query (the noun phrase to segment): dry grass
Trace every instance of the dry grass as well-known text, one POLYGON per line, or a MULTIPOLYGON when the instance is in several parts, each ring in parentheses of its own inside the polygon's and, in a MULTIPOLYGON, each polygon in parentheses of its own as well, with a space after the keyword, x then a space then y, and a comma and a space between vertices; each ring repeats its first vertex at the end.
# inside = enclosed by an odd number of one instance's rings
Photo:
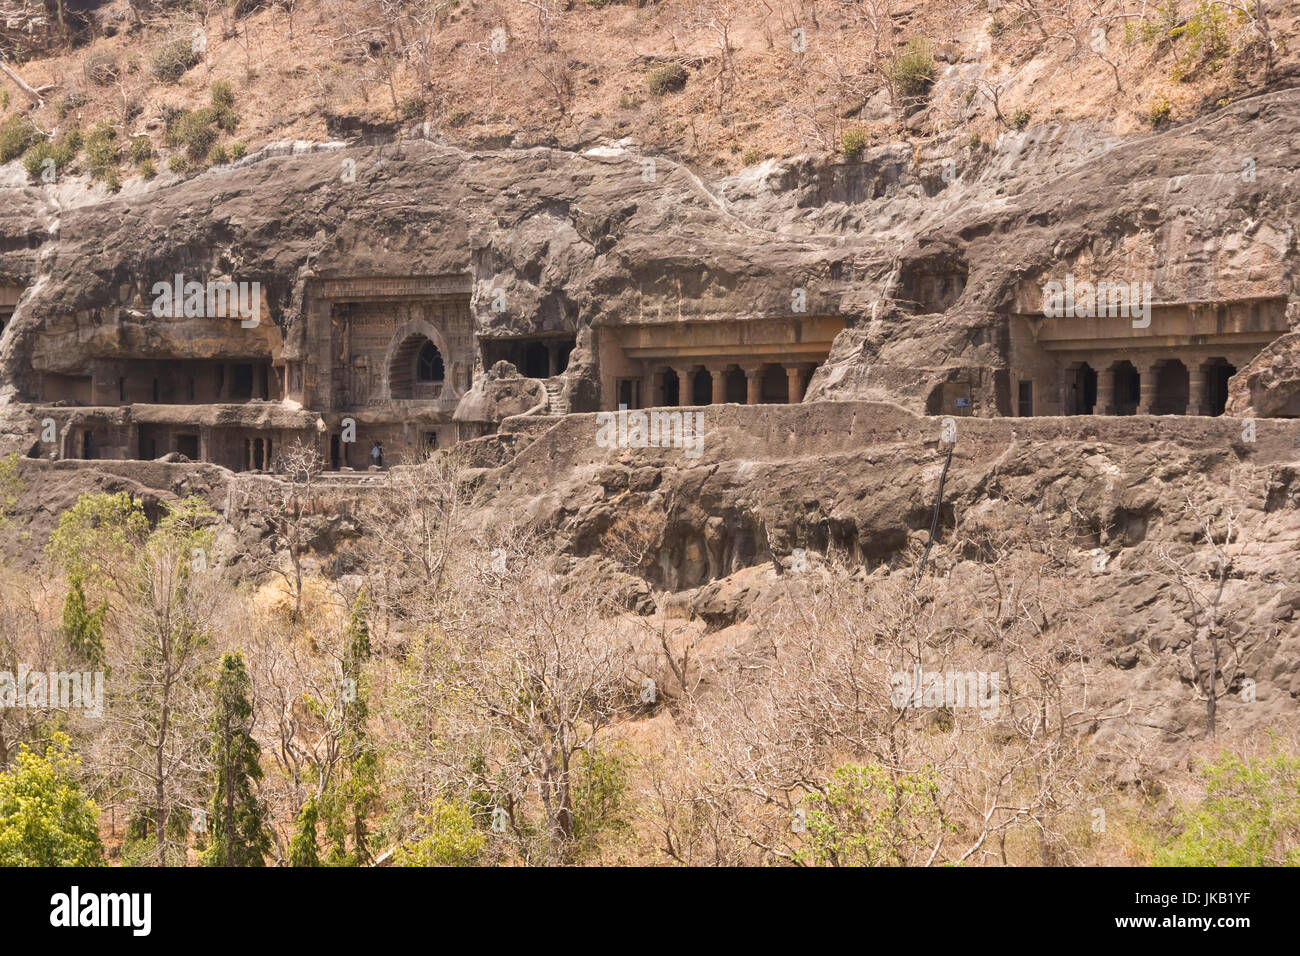
MULTIPOLYGON (((1104 132, 1127 133, 1143 129, 1152 101, 1165 97, 1177 121, 1216 101, 1246 94, 1260 79, 1250 60, 1179 83, 1170 78, 1174 46, 1125 40, 1123 21, 1114 19, 1107 32, 1107 56, 1118 68, 1122 90, 1117 92, 1111 66, 1089 50, 1093 26, 1078 8, 1074 38, 1044 38, 1029 24, 990 37, 987 4, 921 0, 885 41, 889 57, 911 36, 926 37, 941 59, 931 108, 920 130, 903 130, 896 113, 880 116, 879 101, 859 115, 871 79, 860 75, 870 46, 858 5, 781 2, 751 5, 675 0, 641 6, 558 3, 548 51, 533 8, 504 0, 407 7, 443 12, 429 22, 424 56, 410 20, 402 24, 405 57, 395 31, 383 28, 382 4, 368 0, 305 0, 296 4, 290 41, 288 16, 276 6, 239 20, 220 7, 206 20, 207 59, 174 85, 156 82, 149 70, 150 54, 163 39, 188 36, 200 21, 177 11, 148 29, 101 39, 60 56, 31 61, 21 69, 32 86, 49 88, 46 105, 31 115, 45 130, 85 129, 104 116, 128 135, 147 134, 161 147, 163 108, 202 106, 218 79, 234 84, 241 125, 233 137, 254 149, 272 140, 330 138, 329 117, 347 117, 372 126, 403 128, 425 120, 451 141, 470 145, 510 136, 516 145, 551 142, 571 146, 624 137, 724 172, 761 159, 835 146, 844 127, 866 126, 876 143, 949 130, 990 139, 1001 131, 990 102, 973 91, 977 79, 999 84, 1002 114, 1027 109, 1033 122, 1091 120, 1104 132), (655 97, 647 89, 646 74, 656 62, 683 61, 690 76, 683 91, 655 97), (84 78, 84 61, 108 54, 124 69, 116 85, 96 86, 84 78), (730 8, 728 57, 712 27, 730 8), (791 30, 805 30, 806 50, 792 51, 791 30), (59 107, 73 93, 86 100, 61 117, 59 107), (493 50, 493 30, 504 30, 505 50, 493 50), (142 111, 128 120, 127 101, 142 111)), ((1132 0, 1112 0, 1101 9, 1135 14, 1142 6, 1132 0)), ((1294 18, 1273 24, 1276 34, 1294 30, 1294 18)), ((11 87, 10 111, 27 104, 11 87)))

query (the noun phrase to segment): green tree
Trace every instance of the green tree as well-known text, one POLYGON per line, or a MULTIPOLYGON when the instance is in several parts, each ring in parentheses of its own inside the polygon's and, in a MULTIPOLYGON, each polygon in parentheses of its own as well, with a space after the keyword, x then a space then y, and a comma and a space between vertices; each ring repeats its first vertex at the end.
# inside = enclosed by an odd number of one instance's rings
POLYGON ((63 605, 59 631, 73 653, 80 659, 96 666, 102 665, 104 657, 103 630, 107 604, 102 604, 92 612, 88 610, 82 578, 78 573, 70 576, 70 586, 63 605))
POLYGON ((405 867, 448 866, 471 866, 477 864, 487 843, 487 836, 476 828, 470 810, 465 806, 439 797, 434 802, 425 823, 424 834, 420 839, 398 847, 394 854, 394 864, 405 867))
POLYGON ((574 842, 578 853, 594 853, 607 835, 626 835, 632 833, 627 814, 627 791, 631 761, 625 746, 616 746, 582 753, 576 761, 572 785, 574 842))
POLYGON ((174 503, 135 553, 118 592, 121 627, 107 649, 115 673, 107 715, 114 731, 107 738, 131 811, 150 813, 158 867, 184 859, 188 846, 189 809, 201 801, 208 778, 203 768, 210 739, 203 718, 212 673, 211 631, 223 593, 215 571, 206 571, 206 559, 196 560, 211 548, 214 514, 195 498, 174 503))
POLYGON ((324 860, 328 866, 357 866, 369 860, 367 819, 378 798, 379 763, 377 750, 368 738, 365 723, 368 714, 367 693, 364 684, 364 668, 371 655, 370 633, 367 618, 370 603, 362 591, 354 601, 344 633, 341 665, 343 686, 341 731, 338 737, 342 768, 338 776, 329 779, 320 800, 320 809, 327 839, 331 844, 324 860))
POLYGON ((98 810, 93 802, 84 796, 76 779, 80 761, 71 751, 69 737, 57 732, 43 757, 33 753, 24 745, 21 749, 14 770, 0 774, 0 866, 103 866, 103 849, 97 826, 98 810))
POLYGON ((0 530, 4 527, 24 489, 24 485, 18 474, 19 457, 17 453, 12 453, 0 459, 0 530))
POLYGON ((271 836, 267 826, 265 806, 254 793, 254 787, 264 776, 259 760, 260 748, 251 734, 253 712, 249 697, 251 682, 242 655, 228 652, 222 656, 215 692, 215 706, 209 728, 213 735, 210 754, 215 764, 216 788, 211 800, 209 830, 213 842, 202 855, 203 864, 209 866, 263 866, 265 855, 271 848, 271 836))
POLYGON ((1278 751, 1266 759, 1243 759, 1225 751, 1216 762, 1204 764, 1200 771, 1206 782, 1206 796, 1196 805, 1177 814, 1183 830, 1172 842, 1156 851, 1155 864, 1162 866, 1300 866, 1300 759, 1278 751))
POLYGON ((139 552, 149 535, 149 523, 142 506, 127 492, 82 494, 75 505, 60 515, 59 521, 46 546, 47 556, 71 578, 78 578, 93 591, 107 583, 120 592, 126 585, 139 552))
POLYGON ((294 867, 319 867, 321 863, 317 843, 317 825, 319 814, 319 808, 315 797, 311 797, 304 804, 298 816, 296 830, 290 840, 289 849, 289 864, 294 867))
POLYGON ((806 839, 794 859, 804 865, 865 866, 909 865, 912 851, 929 849, 941 829, 952 829, 944 821, 937 801, 938 783, 931 771, 895 775, 879 765, 843 764, 834 770, 823 791, 810 794, 806 801, 806 839))

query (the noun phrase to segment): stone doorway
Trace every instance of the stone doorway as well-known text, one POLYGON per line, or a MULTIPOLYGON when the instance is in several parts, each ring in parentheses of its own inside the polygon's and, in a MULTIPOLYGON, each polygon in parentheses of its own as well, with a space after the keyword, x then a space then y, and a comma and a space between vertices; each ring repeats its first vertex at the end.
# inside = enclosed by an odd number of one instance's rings
POLYGON ((725 380, 725 399, 727 403, 746 404, 748 397, 746 376, 743 370, 734 364, 727 369, 725 380))
POLYGON ((1152 413, 1164 415, 1183 415, 1187 413, 1189 397, 1189 374, 1186 366, 1179 359, 1170 359, 1163 362, 1155 368, 1156 386, 1152 413))
POLYGON ((712 404, 712 375, 707 369, 701 368, 694 372, 691 376, 692 387, 691 392, 691 404, 697 406, 706 406, 712 404))
POLYGON ((1066 369, 1065 415, 1093 415, 1097 399, 1097 372, 1086 362, 1074 364, 1066 369))
POLYGON ((195 434, 179 434, 176 439, 176 449, 178 453, 193 462, 199 461, 200 457, 200 447, 199 436, 195 434))
POLYGON ((1115 365, 1112 372, 1115 415, 1135 415, 1140 399, 1140 375, 1132 362, 1122 361, 1115 365))
POLYGON ((679 406, 681 390, 678 375, 673 369, 669 368, 662 373, 662 406, 679 406))
POLYGON ((550 352, 546 344, 538 342, 529 345, 525 350, 523 371, 525 376, 531 378, 545 378, 550 377, 550 352))
POLYGON ((789 392, 789 380, 782 365, 770 364, 763 367, 761 383, 760 402, 764 404, 788 404, 789 392))
POLYGON ((1228 381, 1237 371, 1235 366, 1223 358, 1213 358, 1203 367, 1206 409, 1205 413, 1211 416, 1220 416, 1225 412, 1228 396, 1228 381))

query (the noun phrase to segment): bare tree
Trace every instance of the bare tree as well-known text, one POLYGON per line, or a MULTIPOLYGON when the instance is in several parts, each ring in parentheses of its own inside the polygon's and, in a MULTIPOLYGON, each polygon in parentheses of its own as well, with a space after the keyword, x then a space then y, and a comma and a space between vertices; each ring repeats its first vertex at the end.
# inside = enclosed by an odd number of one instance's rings
POLYGON ((120 638, 110 644, 109 659, 114 677, 107 716, 113 729, 109 739, 113 755, 110 764, 132 804, 148 813, 154 827, 156 866, 167 866, 185 853, 186 839, 176 834, 172 818, 178 809, 197 806, 206 757, 203 744, 207 707, 201 681, 213 655, 212 636, 220 590, 219 572, 195 561, 195 551, 210 548, 211 532, 203 527, 211 513, 199 508, 185 508, 165 517, 143 548, 136 567, 134 587, 126 594, 120 638))
POLYGON ((599 735, 621 714, 640 705, 629 684, 631 647, 606 626, 618 609, 596 581, 557 578, 545 552, 522 540, 501 565, 484 545, 467 546, 456 568, 456 598, 445 603, 442 620, 411 652, 405 711, 421 721, 433 717, 437 728, 414 729, 414 741, 426 741, 426 762, 438 767, 440 779, 459 793, 489 793, 520 858, 528 862, 565 859, 575 837, 573 784, 577 761, 597 750, 599 735), (539 842, 531 835, 536 829, 544 838, 539 842))
POLYGON ((1240 543, 1239 505, 1230 497, 1221 501, 1214 514, 1207 505, 1196 501, 1190 492, 1184 494, 1184 515, 1195 524, 1201 544, 1201 553, 1178 555, 1166 546, 1157 552, 1166 571, 1174 580, 1189 606, 1187 620, 1194 631, 1187 645, 1193 684, 1199 698, 1205 702, 1207 735, 1211 740, 1216 736, 1217 701, 1231 691, 1230 682, 1240 668, 1240 656, 1236 639, 1228 629, 1223 610, 1225 588, 1234 568, 1228 548, 1240 543), (1231 666, 1225 658, 1225 644, 1231 655, 1231 666))
POLYGON ((300 620, 302 605, 303 558, 308 546, 308 526, 315 502, 315 482, 322 468, 322 461, 315 447, 296 439, 277 456, 276 469, 279 474, 266 485, 266 517, 271 529, 269 559, 259 562, 263 568, 281 576, 294 601, 293 622, 300 620), (288 558, 288 569, 283 566, 280 554, 288 558))

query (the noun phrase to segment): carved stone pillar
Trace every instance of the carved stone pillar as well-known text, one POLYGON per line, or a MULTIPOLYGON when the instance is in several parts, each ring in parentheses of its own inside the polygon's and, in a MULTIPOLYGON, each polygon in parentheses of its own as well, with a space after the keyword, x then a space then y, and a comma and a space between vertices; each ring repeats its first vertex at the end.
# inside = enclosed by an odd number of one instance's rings
POLYGON ((678 382, 678 406, 688 406, 693 404, 693 395, 692 366, 673 366, 678 382))
POLYGON ((727 366, 710 366, 709 370, 712 380, 712 391, 711 400, 712 404, 724 404, 726 401, 726 386, 727 366))
POLYGON ((659 407, 663 406, 662 367, 649 364, 646 366, 645 383, 645 390, 647 401, 646 407, 659 407))
POLYGON ((1156 396, 1157 378, 1156 363, 1154 360, 1140 363, 1134 363, 1138 370, 1139 376, 1139 402, 1136 413, 1140 415, 1149 415, 1154 413, 1156 396))
POLYGON ((1186 414, 1196 416, 1205 416, 1209 414, 1209 405, 1207 387, 1207 375, 1199 360, 1188 360, 1188 373, 1189 393, 1186 414))
POLYGON ((793 404, 801 403, 803 398, 803 366, 798 364, 784 364, 788 379, 788 403, 793 404))
POLYGON ((751 364, 740 366, 746 375, 747 387, 747 395, 746 404, 751 405, 761 404, 761 391, 763 366, 751 364))
POLYGON ((1093 409, 1093 415, 1115 415, 1114 400, 1114 370, 1110 367, 1105 367, 1098 370, 1096 403, 1093 409))

